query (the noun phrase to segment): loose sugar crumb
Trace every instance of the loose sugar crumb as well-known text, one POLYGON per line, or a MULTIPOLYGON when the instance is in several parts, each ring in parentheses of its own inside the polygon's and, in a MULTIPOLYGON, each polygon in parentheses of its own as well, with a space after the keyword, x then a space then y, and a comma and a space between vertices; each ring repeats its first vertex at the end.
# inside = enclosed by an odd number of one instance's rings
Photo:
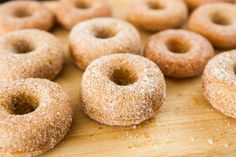
POLYGON ((191 136, 191 141, 194 142, 196 140, 192 137, 191 136))
POLYGON ((208 144, 212 145, 214 143, 212 139, 208 139, 208 144))

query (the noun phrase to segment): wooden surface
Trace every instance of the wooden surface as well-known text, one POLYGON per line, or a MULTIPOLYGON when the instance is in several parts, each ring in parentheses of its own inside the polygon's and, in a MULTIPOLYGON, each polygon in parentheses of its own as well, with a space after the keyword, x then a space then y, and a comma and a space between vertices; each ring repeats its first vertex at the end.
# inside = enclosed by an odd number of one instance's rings
MULTIPOLYGON (((151 119, 139 125, 130 127, 112 127, 100 124, 88 118, 81 110, 79 101, 81 77, 82 73, 77 67, 72 64, 68 51, 68 32, 57 25, 52 31, 61 41, 64 45, 66 52, 67 63, 57 79, 56 82, 63 86, 66 91, 71 97, 74 110, 73 124, 67 136, 53 149, 42 155, 42 157, 101 157, 146 157, 169 156, 219 156, 236 157, 236 120, 226 117, 217 111, 207 102, 202 93, 201 82, 200 77, 181 80, 167 79, 167 97, 158 114, 151 119)), ((124 18, 129 7, 130 1, 124 0, 111 0, 115 17, 124 18)), ((141 30, 142 39, 144 44, 149 35, 141 30)), ((57 2, 45 2, 45 5, 53 9, 57 2)))

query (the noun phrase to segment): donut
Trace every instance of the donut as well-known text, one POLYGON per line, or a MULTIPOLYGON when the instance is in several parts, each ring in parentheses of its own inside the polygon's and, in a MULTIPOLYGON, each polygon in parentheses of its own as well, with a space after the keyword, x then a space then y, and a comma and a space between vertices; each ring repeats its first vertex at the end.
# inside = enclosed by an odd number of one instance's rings
POLYGON ((138 32, 135 27, 128 23, 124 21, 113 18, 108 18, 102 17, 104 18, 98 18, 90 20, 87 20, 78 24, 74 27, 70 33, 69 40, 70 45, 71 49, 71 55, 77 65, 83 70, 94 60, 104 55, 116 53, 130 53, 139 54, 141 50, 141 41, 140 36, 138 32))
POLYGON ((72 121, 72 110, 70 104, 70 100, 68 96, 59 85, 48 80, 44 79, 29 78, 27 79, 21 79, 0 84, 0 140, 0 156, 36 156, 54 147, 58 142, 62 140, 68 131, 72 121))
POLYGON ((58 6, 56 13, 56 15, 58 20, 65 28, 70 29, 75 25, 80 22, 89 19, 99 17, 108 17, 112 15, 112 13, 110 3, 109 3, 105 0, 60 0, 58 6))
POLYGON ((151 117, 154 115, 162 104, 166 94, 166 87, 163 75, 158 67, 151 61, 141 56, 132 54, 113 54, 101 57, 90 64, 84 73, 82 79, 82 104, 84 112, 91 118, 101 123, 113 126, 126 126, 138 124, 151 117))
POLYGON ((215 108, 221 112, 225 115, 234 118, 236 118, 236 86, 235 70, 236 64, 236 51, 234 50, 222 53, 212 58, 206 66, 202 79, 204 94, 206 98, 214 108, 215 108))
POLYGON ((61 70, 63 66, 64 60, 63 48, 61 44, 57 38, 50 34, 46 32, 41 30, 31 29, 23 29, 25 30, 20 30, 4 34, 4 35, 0 36, 0 81, 21 79, 26 78, 33 77, 41 78, 54 79, 61 70))
POLYGON ((231 49, 236 48, 236 9, 235 5, 226 3, 213 3, 211 4, 206 4, 196 9, 192 14, 189 20, 188 25, 189 30, 196 32, 206 37, 214 46, 215 47, 219 49, 231 49))
POLYGON ((184 24, 187 19, 188 15, 188 9, 185 3, 181 0, 154 0, 156 1, 150 0, 136 0, 132 5, 128 14, 128 19, 134 24, 146 30, 155 32, 156 31, 160 31, 166 29, 180 27, 184 24))
POLYGON ((0 5, 0 34, 4 34, 4 33, 21 29, 34 28, 45 30, 49 30, 52 26, 54 23, 54 17, 52 13, 45 7, 39 2, 22 0, 23 1, 13 1, 4 3, 0 5))
POLYGON ((229 2, 233 3, 235 1, 233 0, 185 0, 185 1, 191 10, 192 10, 200 6, 201 5, 208 3, 219 2, 229 2))
POLYGON ((214 54, 214 50, 209 41, 203 37, 195 33, 185 30, 179 30, 171 29, 169 30, 165 30, 151 36, 148 42, 145 47, 144 55, 151 60, 157 64, 161 70, 166 76, 178 78, 183 78, 192 77, 201 74, 203 71, 205 66, 210 58, 212 58, 214 54))

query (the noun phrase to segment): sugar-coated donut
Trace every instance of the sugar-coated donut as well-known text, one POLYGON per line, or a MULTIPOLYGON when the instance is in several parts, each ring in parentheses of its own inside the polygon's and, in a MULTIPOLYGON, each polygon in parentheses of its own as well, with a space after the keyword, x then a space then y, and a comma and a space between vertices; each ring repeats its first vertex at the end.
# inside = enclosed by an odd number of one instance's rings
POLYGON ((188 23, 188 28, 193 31, 199 33, 209 39, 212 44, 217 48, 224 49, 229 49, 236 48, 236 9, 235 5, 227 3, 211 3, 213 4, 208 4, 201 6, 194 11, 191 16, 188 23))
POLYGON ((128 23, 124 21, 113 18, 95 18, 97 19, 87 20, 76 25, 72 30, 69 37, 69 41, 71 49, 71 55, 78 66, 83 70, 95 59, 104 55, 116 53, 132 53, 139 54, 141 50, 141 41, 140 36, 138 32, 135 27, 128 23))
POLYGON ((63 66, 64 60, 63 48, 57 38, 47 32, 41 30, 31 29, 26 29, 8 33, 4 35, 0 36, 0 81, 7 80, 12 80, 33 77, 52 79, 56 77, 61 70, 63 66))
POLYGON ((164 29, 173 28, 179 27, 183 25, 187 19, 188 15, 188 11, 187 6, 182 0, 155 0, 157 1, 149 0, 137 0, 132 4, 132 8, 131 6, 128 16, 128 19, 133 23, 147 30, 152 31, 159 31, 164 29))
POLYGON ((22 0, 23 1, 14 1, 3 3, 0 7, 0 34, 16 30, 30 28, 35 28, 39 29, 46 30, 50 29, 54 23, 54 17, 52 13, 45 7, 39 2, 22 0))
POLYGON ((97 121, 108 125, 127 126, 140 123, 145 120, 153 116, 162 104, 166 94, 166 87, 163 75, 158 67, 151 61, 141 56, 130 54, 113 54, 111 55, 103 56, 90 64, 83 75, 82 80, 82 101, 84 112, 91 118, 97 121))
POLYGON ((236 118, 236 86, 235 68, 236 66, 236 50, 233 51, 225 52, 218 55, 211 59, 207 65, 204 71, 203 77, 202 78, 204 93, 205 96, 212 106, 224 114, 233 118, 236 118))
POLYGON ((63 91, 59 85, 45 79, 38 79, 31 78, 23 80, 10 81, 0 85, 0 140, 0 156, 8 157, 9 156, 36 156, 54 147, 65 136, 68 131, 72 121, 72 110, 70 104, 70 100, 67 94, 63 91))
POLYGON ((177 30, 173 29, 171 30, 166 30, 151 36, 145 48, 144 55, 148 58, 155 62, 160 68, 164 75, 177 78, 183 78, 192 77, 200 74, 203 72, 204 68, 208 61, 214 54, 214 50, 209 41, 203 37, 195 33, 185 30, 177 30))
POLYGON ((109 3, 105 0, 60 0, 59 3, 56 13, 57 18, 58 20, 65 28, 70 29, 75 25, 81 21, 97 17, 104 17, 111 16, 112 14, 111 7, 109 3))
POLYGON ((222 2, 234 2, 234 0, 185 0, 185 1, 189 7, 190 9, 194 9, 200 6, 201 5, 203 5, 207 3, 222 2))

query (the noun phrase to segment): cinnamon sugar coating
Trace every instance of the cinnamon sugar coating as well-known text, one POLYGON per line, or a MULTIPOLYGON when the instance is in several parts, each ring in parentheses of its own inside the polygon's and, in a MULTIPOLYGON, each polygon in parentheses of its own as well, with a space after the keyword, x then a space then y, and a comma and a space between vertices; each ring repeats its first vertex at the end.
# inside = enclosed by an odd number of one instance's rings
POLYGON ((149 31, 160 31, 166 29, 180 27, 184 24, 187 19, 188 15, 188 11, 187 6, 182 0, 135 0, 131 6, 130 9, 128 16, 129 21, 149 31))
POLYGON ((70 29, 75 25, 80 22, 89 19, 99 17, 108 17, 112 15, 112 12, 110 4, 105 0, 60 0, 58 6, 56 13, 57 18, 58 20, 65 28, 70 29))
POLYGON ((13 1, 4 3, 0 5, 0 34, 4 34, 4 33, 21 29, 38 28, 36 29, 48 30, 51 28, 54 23, 54 17, 52 13, 45 7, 39 2, 35 1, 29 1, 23 0, 21 1, 13 1))
POLYGON ((207 3, 223 2, 231 2, 232 3, 236 1, 233 0, 183 0, 186 2, 190 9, 194 9, 198 7, 207 3))
POLYGON ((127 126, 141 123, 145 120, 155 115, 157 111, 163 102, 166 94, 166 87, 163 75, 157 66, 151 61, 141 56, 130 54, 113 54, 111 55, 103 56, 90 64, 84 73, 82 79, 82 99, 84 112, 91 118, 101 123, 109 125, 127 126))
POLYGON ((224 52, 216 56, 210 60, 206 67, 204 71, 204 74, 202 78, 204 94, 206 98, 214 108, 215 108, 224 114, 224 115, 229 116, 233 118, 236 118, 236 91, 235 93, 236 87, 235 69, 236 65, 236 51, 234 50, 232 51, 224 52))
POLYGON ((7 80, 13 80, 32 77, 54 79, 61 70, 63 66, 64 60, 63 48, 60 43, 58 39, 52 35, 46 32, 41 30, 31 29, 24 29, 26 30, 21 30, 13 32, 8 33, 0 37, 0 81, 7 80))
POLYGON ((141 50, 141 41, 139 33, 132 25, 125 21, 113 18, 95 18, 97 19, 87 20, 78 24, 74 27, 70 33, 69 40, 71 51, 71 55, 78 66, 83 70, 94 60, 100 57, 108 54, 119 53, 130 53, 139 54, 141 50))
POLYGON ((36 79, 30 78, 16 81, 10 81, 0 85, 0 152, 0 156, 36 156, 52 148, 61 140, 62 140, 68 131, 72 121, 72 110, 70 104, 70 100, 68 96, 59 85, 48 80, 44 79, 36 79))
POLYGON ((204 68, 208 61, 214 54, 214 50, 209 41, 203 37, 195 33, 189 31, 183 30, 179 30, 169 29, 171 30, 166 30, 158 33, 152 36, 149 40, 145 48, 144 54, 148 58, 155 62, 160 68, 164 75, 177 78, 183 78, 192 77, 200 74, 203 72, 204 68))
POLYGON ((201 6, 194 11, 189 19, 188 24, 188 28, 192 31, 196 32, 206 37, 214 46, 215 47, 221 49, 231 49, 236 48, 236 12, 235 5, 227 3, 210 3, 212 4, 208 4, 201 6))

